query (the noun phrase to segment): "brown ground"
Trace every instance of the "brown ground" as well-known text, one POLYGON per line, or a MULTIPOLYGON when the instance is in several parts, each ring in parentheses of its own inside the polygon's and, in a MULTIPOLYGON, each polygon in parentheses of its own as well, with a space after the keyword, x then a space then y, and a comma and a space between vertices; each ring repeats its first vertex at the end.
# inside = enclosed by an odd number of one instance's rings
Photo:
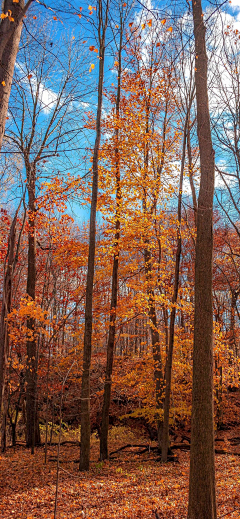
MULTIPOLYGON (((187 503, 189 464, 189 452, 175 451, 180 461, 163 465, 157 460, 155 452, 136 453, 139 449, 135 447, 114 454, 115 458, 104 464, 98 461, 99 442, 94 435, 92 443, 92 457, 90 473, 79 473, 78 464, 73 462, 79 457, 79 448, 75 445, 62 445, 60 454, 61 464, 57 513, 57 519, 82 519, 86 518, 107 519, 150 519, 156 517, 153 510, 157 510, 160 518, 171 519, 187 518, 187 503)), ((56 483, 56 447, 49 448, 48 464, 44 466, 44 448, 38 448, 34 457, 24 447, 18 447, 15 452, 11 449, 1 456, 0 493, 0 519, 53 519, 56 483)), ((240 430, 240 426, 230 430, 219 432, 216 446, 229 454, 216 454, 216 469, 219 519, 223 517, 234 519, 240 518, 240 454, 240 430)), ((127 443, 146 443, 146 439, 134 437, 132 432, 115 428, 111 440, 110 450, 114 450, 127 443)))

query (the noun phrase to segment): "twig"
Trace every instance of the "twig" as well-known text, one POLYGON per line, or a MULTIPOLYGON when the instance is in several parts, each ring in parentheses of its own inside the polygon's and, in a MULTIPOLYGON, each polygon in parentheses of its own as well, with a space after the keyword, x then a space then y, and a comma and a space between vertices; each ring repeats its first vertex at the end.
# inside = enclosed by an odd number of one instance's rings
POLYGON ((233 510, 222 515, 221 515, 219 519, 220 519, 228 515, 229 515, 238 510, 240 510, 240 507, 234 509, 233 510))
POLYGON ((159 513, 158 515, 157 508, 156 510, 152 510, 152 511, 155 515, 156 519, 161 519, 159 513))

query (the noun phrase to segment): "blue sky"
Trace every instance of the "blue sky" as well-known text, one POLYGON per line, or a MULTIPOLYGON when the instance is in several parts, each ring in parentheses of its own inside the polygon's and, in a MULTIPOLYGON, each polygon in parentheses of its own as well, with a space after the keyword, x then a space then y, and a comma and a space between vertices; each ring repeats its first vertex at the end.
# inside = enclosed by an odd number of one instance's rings
MULTIPOLYGON (((45 23, 47 19, 51 20, 50 27, 48 51, 52 59, 60 59, 61 55, 61 49, 57 50, 58 42, 62 41, 63 34, 67 34, 73 46, 81 48, 83 53, 85 62, 84 83, 89 89, 91 93, 86 92, 84 99, 86 112, 89 104, 89 109, 95 111, 96 107, 97 78, 98 64, 97 53, 89 51, 89 46, 97 46, 93 30, 92 20, 95 15, 95 10, 90 16, 89 2, 81 2, 77 1, 73 7, 67 7, 71 4, 63 3, 63 10, 60 3, 60 10, 55 11, 55 2, 48 3, 50 9, 46 9, 37 3, 31 7, 26 24, 27 30, 36 39, 36 32, 35 30, 39 23, 45 23), (89 72, 90 64, 95 64, 95 68, 89 72), (53 20, 55 16, 58 20, 53 20), (36 15, 37 19, 33 19, 36 15)), ((84 148, 93 146, 95 136, 94 131, 85 131, 78 143, 78 153, 74 152, 74 145, 72 151, 68 153, 68 157, 62 159, 58 161, 50 159, 45 168, 47 174, 51 174, 51 170, 71 169, 77 174, 85 174, 89 168, 88 158, 84 159, 82 158, 85 153, 84 148)), ((108 45, 106 54, 105 71, 105 88, 111 84, 116 82, 116 76, 113 71, 113 63, 115 58, 113 48, 113 41, 110 29, 107 36, 108 45)), ((54 80, 44 85, 42 99, 46 106, 46 109, 42 111, 42 120, 47 119, 50 112, 49 103, 54 106, 56 94, 54 80)), ((223 7, 229 14, 236 27, 240 30, 240 0, 232 0, 232 2, 225 3, 223 7)), ((72 203, 73 214, 80 220, 88 220, 89 210, 81 208, 77 203, 72 203)), ((146 0, 145 4, 148 8, 155 7, 158 14, 161 18, 162 10, 169 2, 155 1, 146 0)), ((178 12, 181 5, 181 15, 187 8, 187 2, 171 2, 170 6, 172 11, 176 8, 178 12)), ((112 26, 117 18, 117 12, 112 11, 112 26)), ((213 3, 207 2, 203 2, 203 7, 212 7, 213 3)), ((141 5, 136 3, 136 11, 141 11, 141 5)), ((21 64, 19 53, 17 64, 18 69, 21 64)), ((131 13, 129 21, 134 19, 134 12, 131 13)), ((57 73, 54 79, 56 84, 59 80, 57 73)), ((107 110, 107 104, 104 100, 104 109, 107 110)), ((63 150, 60 149, 60 158, 63 150)), ((22 83, 27 82, 22 79, 22 83)))

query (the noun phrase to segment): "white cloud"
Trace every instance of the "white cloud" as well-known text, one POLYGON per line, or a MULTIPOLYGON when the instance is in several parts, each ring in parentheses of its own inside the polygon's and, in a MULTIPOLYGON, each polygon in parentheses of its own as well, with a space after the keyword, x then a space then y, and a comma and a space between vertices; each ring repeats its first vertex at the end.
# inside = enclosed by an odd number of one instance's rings
POLYGON ((29 92, 32 90, 32 91, 35 96, 39 88, 38 97, 38 101, 43 110, 44 113, 47 114, 54 108, 57 102, 58 96, 52 89, 46 87, 41 81, 38 86, 38 80, 34 73, 31 73, 31 78, 29 74, 30 73, 26 70, 25 66, 20 63, 16 63, 16 67, 20 73, 21 77, 21 82, 25 85, 29 92), (31 81, 31 87, 29 86, 31 81))
POLYGON ((230 5, 230 7, 234 10, 240 10, 240 0, 231 0, 230 5))
MULTIPOLYGON (((56 93, 52 90, 48 88, 47 88, 41 83, 39 86, 39 103, 42 105, 44 113, 48 114, 55 106, 57 102, 58 97, 56 93)), ((37 88, 37 80, 33 77, 31 80, 34 93, 36 94, 37 88)))

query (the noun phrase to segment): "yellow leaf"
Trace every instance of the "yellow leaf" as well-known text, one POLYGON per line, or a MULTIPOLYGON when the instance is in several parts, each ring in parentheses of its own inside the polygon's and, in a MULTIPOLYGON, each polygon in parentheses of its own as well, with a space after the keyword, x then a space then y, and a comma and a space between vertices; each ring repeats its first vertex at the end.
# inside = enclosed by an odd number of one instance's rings
POLYGON ((94 66, 96 65, 92 64, 90 66, 89 72, 92 72, 90 71, 96 67, 94 66))
POLYGON ((6 18, 9 16, 6 14, 2 13, 1 16, 2 19, 6 18))
POLYGON ((142 29, 146 28, 145 27, 145 23, 141 24, 142 29))

